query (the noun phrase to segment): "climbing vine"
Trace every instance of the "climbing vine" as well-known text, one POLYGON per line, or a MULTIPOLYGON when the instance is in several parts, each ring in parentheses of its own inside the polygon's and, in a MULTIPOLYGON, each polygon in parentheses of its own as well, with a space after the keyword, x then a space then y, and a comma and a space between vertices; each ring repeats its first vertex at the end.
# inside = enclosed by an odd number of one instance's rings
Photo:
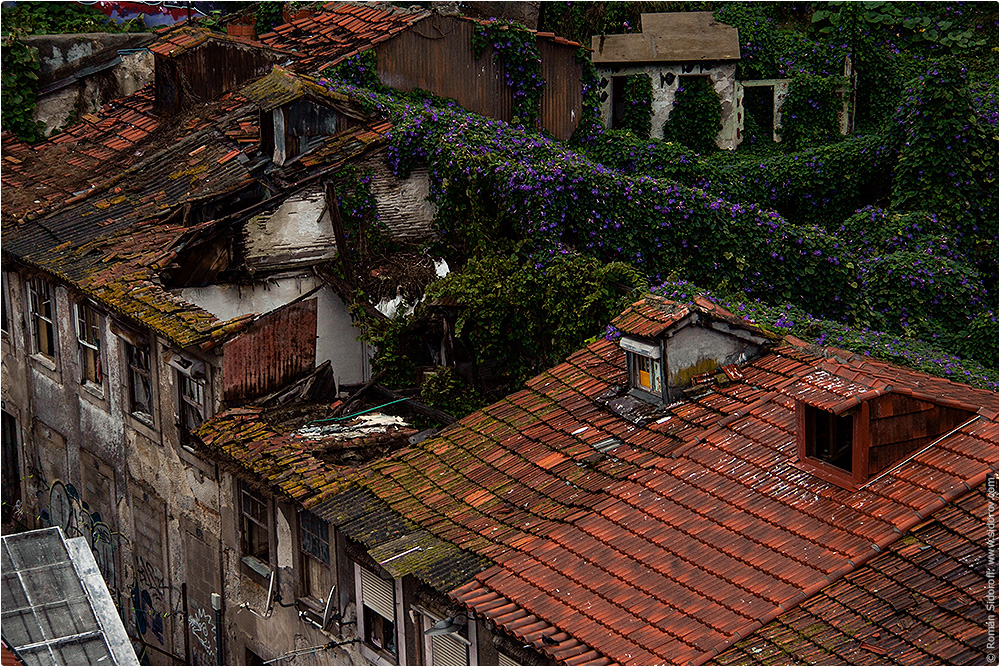
POLYGON ((494 60, 503 64, 506 84, 511 88, 513 106, 511 123, 533 128, 537 122, 542 97, 546 83, 541 73, 541 58, 535 35, 525 27, 517 23, 506 23, 494 21, 484 25, 476 23, 471 41, 473 53, 477 59, 484 54, 488 47, 492 47, 494 60))
POLYGON ((38 82, 38 72, 40 68, 37 49, 13 38, 4 38, 2 50, 2 96, 0 96, 0 120, 4 129, 13 132, 24 141, 33 142, 41 138, 44 126, 34 120, 38 82))
POLYGON ((663 140, 679 143, 701 153, 710 152, 716 149, 716 137, 722 128, 721 102, 708 77, 690 77, 681 79, 676 91, 672 109, 663 129, 663 140))
POLYGON ((623 122, 623 129, 631 131, 638 137, 644 139, 649 138, 651 130, 652 101, 653 95, 652 79, 645 72, 626 76, 624 87, 624 94, 625 106, 623 122))
POLYGON ((380 90, 383 86, 378 76, 377 65, 377 55, 375 49, 369 49, 348 58, 334 66, 323 71, 322 76, 329 78, 335 78, 350 84, 363 87, 372 90, 380 90))
POLYGON ((840 103, 838 88, 844 84, 842 77, 834 77, 805 74, 800 74, 790 82, 788 95, 782 107, 782 116, 781 137, 788 150, 801 150, 829 143, 839 138, 838 110, 840 103))

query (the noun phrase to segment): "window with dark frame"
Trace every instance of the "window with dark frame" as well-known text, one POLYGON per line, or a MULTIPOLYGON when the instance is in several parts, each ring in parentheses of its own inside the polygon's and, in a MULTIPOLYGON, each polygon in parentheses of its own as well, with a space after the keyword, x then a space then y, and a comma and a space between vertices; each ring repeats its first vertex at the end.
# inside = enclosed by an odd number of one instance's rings
POLYGON ((270 562, 269 539, 269 517, 267 501, 260 498, 242 482, 240 486, 241 498, 241 548, 243 556, 252 558, 263 565, 268 566, 270 562))
POLYGON ((87 304, 82 303, 76 305, 76 323, 82 384, 100 388, 103 384, 103 374, 101 354, 101 343, 99 318, 97 312, 87 304))
POLYGON ((190 449, 194 432, 201 426, 205 419, 205 398, 206 384, 204 379, 197 379, 179 372, 177 374, 179 393, 179 408, 181 439, 182 445, 190 449))
POLYGON ((299 514, 302 560, 302 576, 303 592, 306 597, 325 603, 330 591, 328 583, 328 570, 330 563, 329 536, 329 523, 309 511, 303 511, 299 514))
POLYGON ((40 278, 29 279, 27 284, 30 328, 32 347, 32 352, 54 361, 56 353, 55 348, 56 337, 55 332, 55 307, 51 285, 40 278))
POLYGON ((152 405, 153 399, 151 374, 150 351, 148 347, 140 347, 126 342, 126 351, 128 367, 128 386, 129 410, 132 415, 152 425, 153 421, 153 412, 152 405))
POLYGON ((853 475, 853 447, 854 415, 839 416, 811 406, 805 406, 807 428, 805 444, 807 456, 824 462, 853 475))

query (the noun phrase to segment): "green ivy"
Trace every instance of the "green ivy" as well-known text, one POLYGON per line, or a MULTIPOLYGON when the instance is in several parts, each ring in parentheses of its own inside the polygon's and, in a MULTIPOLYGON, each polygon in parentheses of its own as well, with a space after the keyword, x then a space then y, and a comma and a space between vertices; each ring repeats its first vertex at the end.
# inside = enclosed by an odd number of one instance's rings
POLYGON ((450 367, 440 367, 427 377, 420 387, 420 400, 426 404, 459 418, 463 417, 484 407, 491 402, 490 398, 471 384, 463 379, 450 367))
POLYGON ((838 97, 838 89, 843 83, 842 77, 832 77, 807 74, 800 74, 790 82, 788 94, 782 106, 781 125, 780 135, 787 150, 797 151, 814 147, 833 142, 841 137, 837 113, 841 103, 838 97))
POLYGON ((625 108, 623 122, 623 129, 633 132, 638 138, 645 139, 650 137, 653 91, 652 80, 647 73, 638 73, 626 76, 624 87, 625 108))
POLYGON ((255 19, 255 30, 258 35, 264 34, 272 30, 274 27, 283 23, 283 15, 282 10, 289 3, 276 1, 263 1, 258 4, 254 15, 255 19))
POLYGON ((44 130, 44 124, 34 120, 38 82, 38 73, 40 66, 37 49, 26 45, 22 42, 5 37, 2 49, 2 95, 0 101, 3 128, 14 133, 21 139, 28 142, 34 142, 41 138, 44 130))
POLYGON ((693 77, 681 79, 675 94, 672 110, 663 128, 663 137, 665 141, 680 143, 696 151, 703 153, 714 151, 717 147, 716 138, 722 128, 721 102, 708 77, 693 77))
POLYGON ((494 21, 485 25, 477 23, 474 27, 471 49, 477 59, 491 46, 494 60, 502 64, 506 82, 512 93, 512 124, 533 128, 537 124, 542 96, 546 83, 541 73, 541 57, 535 34, 522 25, 514 22, 502 22, 494 21))
POLYGON ((334 66, 323 71, 322 76, 329 78, 336 78, 349 84, 363 87, 372 90, 380 90, 384 87, 378 75, 377 66, 377 55, 375 49, 369 49, 348 58, 334 66))

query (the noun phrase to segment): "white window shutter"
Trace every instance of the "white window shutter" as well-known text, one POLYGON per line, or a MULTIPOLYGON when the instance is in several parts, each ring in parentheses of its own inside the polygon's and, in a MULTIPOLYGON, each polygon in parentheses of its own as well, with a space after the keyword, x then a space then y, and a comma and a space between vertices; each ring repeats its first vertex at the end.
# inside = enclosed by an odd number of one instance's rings
POLYGON ((395 610, 393 584, 385 580, 364 568, 360 568, 361 576, 362 603, 390 622, 395 622, 395 610))
POLYGON ((439 635, 431 637, 431 664, 435 666, 451 666, 456 665, 463 666, 469 664, 467 645, 449 635, 439 635))

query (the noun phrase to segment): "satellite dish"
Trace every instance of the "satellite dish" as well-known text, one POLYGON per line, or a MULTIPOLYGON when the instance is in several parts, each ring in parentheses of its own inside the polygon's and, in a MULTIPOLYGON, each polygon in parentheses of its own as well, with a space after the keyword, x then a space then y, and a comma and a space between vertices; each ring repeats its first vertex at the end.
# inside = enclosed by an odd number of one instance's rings
POLYGON ((467 623, 467 617, 463 613, 458 615, 437 621, 433 626, 424 632, 424 636, 436 636, 454 633, 466 627, 467 623))
POLYGON ((333 601, 336 589, 336 584, 334 584, 329 591, 323 615, 322 620, 322 625, 321 629, 325 630, 328 626, 331 619, 331 614, 333 606, 333 601))
POLYGON ((271 572, 266 602, 264 610, 268 615, 273 609, 275 588, 275 576, 276 572, 272 568, 271 572))

